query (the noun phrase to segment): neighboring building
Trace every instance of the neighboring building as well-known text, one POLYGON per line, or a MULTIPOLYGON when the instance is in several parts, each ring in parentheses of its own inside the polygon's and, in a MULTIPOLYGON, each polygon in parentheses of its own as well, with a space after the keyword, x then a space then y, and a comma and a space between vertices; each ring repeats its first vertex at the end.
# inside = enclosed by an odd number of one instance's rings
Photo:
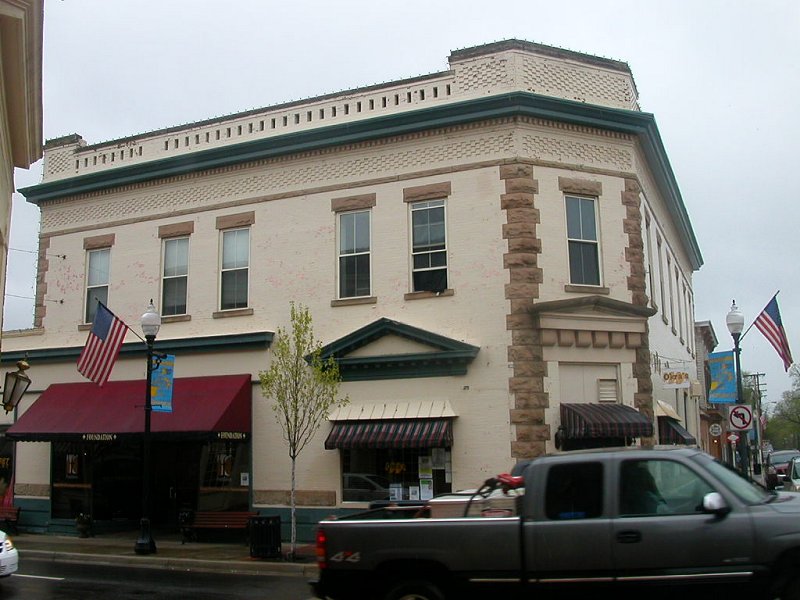
MULTIPOLYGON (((14 168, 28 168, 42 156, 42 76, 43 0, 0 0, 0 109, 0 208, 0 240, 2 247, 0 258, 0 321, 2 324, 6 284, 6 275, 14 184, 14 168)), ((12 476, 13 444, 5 441, 6 422, 0 421, 0 505, 12 502, 12 495, 9 485, 12 476)))
POLYGON ((138 519, 139 447, 144 393, 144 344, 130 333, 108 384, 102 387, 83 381, 74 367, 99 299, 134 329, 151 297, 164 315, 155 349, 175 355, 174 413, 153 415, 155 521, 173 525, 180 509, 252 508, 280 513, 289 501, 290 471, 285 443, 257 380, 270 361, 269 346, 278 327, 288 328, 291 300, 309 306, 325 355, 338 359, 351 403, 321 428, 298 462, 297 497, 305 524, 377 497, 405 498, 471 487, 521 460, 560 449, 626 443, 657 444, 656 399, 671 404, 697 436, 696 404, 682 403, 660 383, 662 365, 681 366, 696 380, 692 274, 703 262, 653 116, 639 110, 633 77, 626 63, 511 39, 451 53, 449 70, 87 146, 78 134, 46 143, 44 181, 23 193, 42 210, 35 328, 7 338, 36 366, 37 392, 29 394, 10 433, 18 443, 16 492, 29 526, 56 529, 80 510, 91 510, 97 519, 138 519))
MULTIPOLYGON (((3 246, 0 255, 0 289, 5 291, 7 257, 14 185, 14 168, 28 168, 42 156, 42 73, 43 4, 41 0, 0 0, 0 33, 3 43, 0 47, 0 130, 0 214, 0 240, 3 246)), ((3 296, 0 300, 0 322, 2 320, 3 296)))
POLYGON ((730 461, 729 446, 725 438, 727 431, 727 420, 724 411, 725 406, 710 404, 708 400, 711 383, 711 376, 708 361, 709 354, 713 353, 718 344, 718 340, 711 321, 700 321, 695 323, 695 342, 697 349, 697 373, 704 400, 699 414, 701 421, 699 441, 702 449, 721 460, 730 461))

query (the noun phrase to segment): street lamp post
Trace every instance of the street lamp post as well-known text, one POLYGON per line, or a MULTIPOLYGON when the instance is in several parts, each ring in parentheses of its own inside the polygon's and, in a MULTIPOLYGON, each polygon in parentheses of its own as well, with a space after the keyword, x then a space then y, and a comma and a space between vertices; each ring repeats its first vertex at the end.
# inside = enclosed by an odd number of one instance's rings
POLYGON ((152 397, 152 378, 156 356, 153 349, 155 339, 161 325, 161 318, 151 299, 149 306, 141 318, 141 324, 147 347, 147 372, 145 403, 145 415, 143 441, 143 471, 142 494, 142 515, 140 523, 140 534, 134 549, 136 553, 141 555, 156 553, 156 545, 152 535, 150 519, 150 460, 152 397))
MULTIPOLYGON (((743 394, 742 379, 740 363, 740 355, 741 351, 739 343, 744 325, 744 316, 733 300, 731 308, 726 317, 726 325, 733 339, 734 343, 735 364, 737 392, 736 403, 739 404, 743 403, 743 394)), ((738 450, 740 458, 740 469, 744 474, 749 474, 749 463, 748 442, 740 440, 738 450)))

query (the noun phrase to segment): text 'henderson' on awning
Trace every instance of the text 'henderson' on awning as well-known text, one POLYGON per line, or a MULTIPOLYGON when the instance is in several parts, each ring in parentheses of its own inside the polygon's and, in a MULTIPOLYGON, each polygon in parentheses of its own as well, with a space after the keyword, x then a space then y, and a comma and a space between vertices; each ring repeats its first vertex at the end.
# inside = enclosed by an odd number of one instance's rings
POLYGON ((561 425, 564 429, 567 437, 573 439, 598 438, 625 438, 648 437, 653 436, 653 426, 648 418, 633 408, 625 405, 613 403, 562 403, 560 407, 561 425))
MULTIPOLYGON (((110 381, 101 387, 91 382, 51 384, 6 433, 9 438, 20 441, 89 440, 111 440, 141 435, 144 428, 144 411, 146 384, 144 380, 129 381, 110 381)), ((251 407, 252 393, 251 376, 246 374, 174 379, 173 391, 173 413, 152 412, 151 431, 153 439, 247 439, 251 430, 251 407)))

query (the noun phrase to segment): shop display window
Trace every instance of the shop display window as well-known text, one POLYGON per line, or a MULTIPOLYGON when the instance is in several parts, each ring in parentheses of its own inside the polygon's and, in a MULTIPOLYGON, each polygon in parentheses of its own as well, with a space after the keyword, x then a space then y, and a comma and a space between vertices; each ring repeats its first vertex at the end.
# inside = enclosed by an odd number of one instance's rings
POLYGON ((410 449, 342 449, 342 502, 389 502, 425 500, 437 495, 451 492, 451 465, 450 450, 443 448, 414 448, 410 449))

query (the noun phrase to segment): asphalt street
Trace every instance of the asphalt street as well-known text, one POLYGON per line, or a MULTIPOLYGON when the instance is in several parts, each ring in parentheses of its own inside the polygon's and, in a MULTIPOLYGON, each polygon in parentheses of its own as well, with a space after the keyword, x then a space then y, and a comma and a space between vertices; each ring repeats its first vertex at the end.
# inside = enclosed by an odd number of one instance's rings
POLYGON ((182 570, 153 569, 115 565, 99 565, 82 562, 71 563, 35 558, 28 558, 21 562, 18 573, 0 580, 0 597, 4 600, 138 600, 145 598, 156 600, 211 600, 234 599, 306 600, 312 597, 307 580, 298 576, 252 575, 233 573, 213 573, 182 570))

